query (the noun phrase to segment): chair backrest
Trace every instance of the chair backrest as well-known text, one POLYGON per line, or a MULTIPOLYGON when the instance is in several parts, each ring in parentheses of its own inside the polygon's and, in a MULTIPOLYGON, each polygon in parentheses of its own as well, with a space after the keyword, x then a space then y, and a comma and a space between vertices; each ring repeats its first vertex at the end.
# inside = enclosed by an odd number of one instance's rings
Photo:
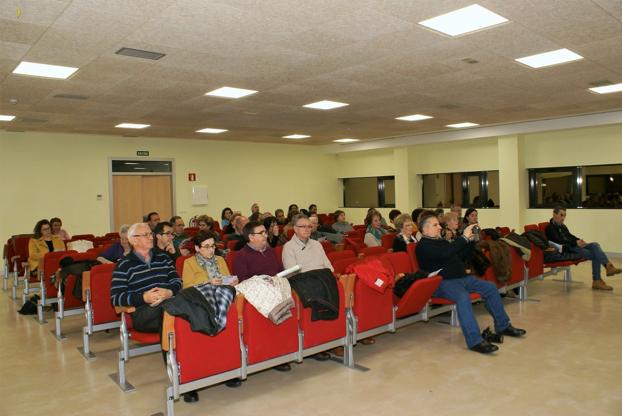
POLYGON ((320 224, 325 225, 328 223, 328 215, 326 214, 318 214, 318 220, 320 224))
POLYGON ((231 240, 228 240, 226 243, 227 249, 231 251, 235 251, 237 246, 239 242, 239 240, 235 239, 231 240))
POLYGON ((289 240, 293 237, 294 233, 294 229, 292 228, 291 228, 287 230, 287 239, 289 240))
POLYGON ((412 264, 412 267, 413 271, 418 271, 420 268, 419 264, 417 259, 415 249, 416 251, 416 243, 412 243, 407 245, 407 252, 410 260, 412 264))
POLYGON ((531 243, 531 255, 530 260, 526 263, 528 270, 528 278, 533 278, 541 275, 544 271, 544 254, 542 250, 538 247, 535 244, 531 243))
POLYGON ((73 235, 70 240, 71 241, 83 240, 94 241, 96 237, 92 234, 76 234, 78 235, 73 235))
POLYGON ((511 231, 509 227, 496 227, 497 230, 501 236, 502 237, 503 237, 509 234, 511 231))
POLYGON ((198 233, 199 229, 198 227, 186 227, 188 228, 184 228, 184 233, 190 237, 192 237, 198 233))
POLYGON ((336 259, 338 260, 331 261, 334 271, 332 272, 336 275, 339 275, 343 274, 348 266, 359 261, 361 261, 356 257, 345 257, 347 258, 336 259))
POLYGON ((13 242, 13 247, 15 255, 19 255, 21 260, 22 261, 26 261, 29 256, 28 246, 29 242, 32 237, 31 235, 25 236, 21 235, 19 236, 15 236, 12 238, 13 242))
POLYGON ((386 253, 383 257, 387 259, 391 264, 395 273, 395 274, 404 273, 410 273, 414 272, 412 263, 407 252, 396 252, 392 253, 386 253))
POLYGON ((282 255, 284 246, 282 245, 277 245, 274 249, 275 254, 278 260, 282 262, 282 255))
POLYGON ((335 251, 335 247, 334 246, 330 241, 326 240, 320 242, 323 248, 325 253, 329 253, 335 251))
POLYGON ((114 263, 108 263, 95 266, 90 270, 90 277, 91 299, 93 315, 93 323, 97 325, 102 323, 119 321, 120 317, 116 312, 111 303, 110 292, 112 278, 112 274, 116 266, 114 263))
POLYGON ((398 300, 397 304, 396 317, 400 318, 415 314, 421 311, 429 301, 443 279, 439 276, 434 276, 434 277, 417 280, 413 283, 402 297, 398 300))
POLYGON ((538 223, 538 229, 544 233, 546 233, 546 230, 550 224, 550 222, 542 222, 538 223))
POLYGON ((219 221, 215 220, 213 222, 212 229, 213 231, 217 231, 218 232, 222 231, 219 221))
POLYGON ((226 256, 225 260, 227 264, 229 270, 232 275, 235 275, 234 266, 233 268, 234 262, 234 260, 236 253, 235 251, 229 251, 226 256))
POLYGON ((344 246, 344 250, 351 250, 358 254, 362 249, 366 247, 363 240, 358 238, 350 237, 345 237, 343 240, 344 246))
POLYGON ((381 236, 381 246, 388 250, 393 248, 393 242, 397 234, 393 233, 388 233, 381 236))
POLYGON ((352 250, 344 250, 340 251, 334 251, 326 254, 330 262, 333 263, 334 261, 349 258, 356 258, 356 253, 352 250))
POLYGON ((367 226, 363 224, 358 224, 360 225, 353 225, 354 230, 361 230, 365 231, 367 228, 367 226))
POLYGON ((525 232, 530 231, 538 231, 539 229, 537 224, 528 224, 524 226, 524 230, 525 232))
MULTIPOLYGON (((79 277, 69 274, 65 282, 65 287, 63 295, 66 309, 81 307, 84 305, 81 296, 76 298, 73 294, 73 290, 76 283, 76 278, 79 277)), ((85 261, 90 260, 96 260, 97 256, 97 253, 93 251, 94 252, 76 253, 72 252, 68 252, 67 256, 71 257, 75 262, 85 261)), ((83 276, 79 276, 80 278, 83 276)))
POLYGON ((193 256, 191 255, 187 255, 189 256, 179 256, 176 260, 175 264, 176 270, 180 278, 183 276, 183 269, 185 261, 189 258, 193 256))
POLYGON ((367 257, 367 256, 371 256, 380 255, 388 252, 386 248, 381 246, 376 246, 378 247, 366 247, 362 248, 359 252, 359 254, 362 254, 367 257))
POLYGON ((111 232, 107 233, 103 236, 109 239, 119 239, 120 237, 120 236, 118 232, 111 232))
POLYGON ((49 252, 45 254, 42 260, 43 265, 42 270, 43 274, 43 278, 46 290, 46 295, 49 297, 56 297, 57 293, 57 289, 53 283, 51 278, 56 277, 56 272, 60 266, 60 260, 66 256, 70 256, 74 254, 78 254, 78 251, 58 251, 56 252, 49 252))

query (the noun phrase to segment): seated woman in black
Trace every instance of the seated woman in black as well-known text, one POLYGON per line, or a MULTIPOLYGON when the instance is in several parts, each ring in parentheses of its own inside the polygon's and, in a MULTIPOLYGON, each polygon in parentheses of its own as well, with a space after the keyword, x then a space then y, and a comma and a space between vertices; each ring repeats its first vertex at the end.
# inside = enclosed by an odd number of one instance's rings
POLYGON ((417 241, 413 234, 415 230, 415 226, 409 214, 402 214, 397 217, 393 221, 399 233, 395 238, 393 242, 393 252, 401 252, 399 251, 407 252, 407 248, 408 244, 416 243, 417 241))

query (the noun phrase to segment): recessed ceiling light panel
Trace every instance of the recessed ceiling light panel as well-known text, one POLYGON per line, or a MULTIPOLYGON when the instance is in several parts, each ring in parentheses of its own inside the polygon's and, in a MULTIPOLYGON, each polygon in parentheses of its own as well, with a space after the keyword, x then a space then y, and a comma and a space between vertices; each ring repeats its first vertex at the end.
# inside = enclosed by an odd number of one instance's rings
POLYGON ((283 136, 283 138, 288 139, 295 139, 293 140, 305 139, 310 137, 312 136, 301 134, 293 134, 291 135, 283 136))
POLYGON ((567 49, 564 48, 556 50, 538 54, 516 59, 514 60, 532 68, 539 68, 570 62, 577 60, 583 59, 583 57, 567 49))
POLYGON ((333 142, 340 143, 349 143, 361 141, 359 139, 347 138, 341 138, 343 139, 339 139, 333 140, 333 142))
POLYGON ((58 79, 66 79, 76 72, 78 68, 37 63, 22 61, 13 71, 14 74, 33 76, 40 77, 58 79))
POLYGON ((348 106, 350 104, 327 100, 324 100, 320 101, 304 105, 303 107, 310 108, 314 109, 327 110, 348 106))
POLYGON ((195 132, 201 133, 216 134, 225 132, 229 131, 226 129, 208 128, 203 128, 205 129, 198 130, 195 132))
POLYGON ((419 24, 426 27, 453 37, 498 25, 508 21, 509 20, 481 6, 475 4, 436 17, 419 22, 419 24))
POLYGON ((462 122, 464 123, 459 123, 447 125, 446 127, 455 128, 464 128, 477 126, 480 124, 468 122, 462 122))
POLYGON ((11 115, 0 115, 0 121, 11 121, 16 118, 14 117, 16 116, 11 115))
POLYGON ((618 92, 622 92, 622 83, 617 83, 619 84, 615 84, 597 87, 591 88, 588 89, 591 91, 600 94, 605 94, 618 92))
POLYGON ((117 125, 114 127, 119 128, 137 129, 141 129, 145 128, 150 127, 150 124, 144 124, 126 123, 121 123, 117 125))
POLYGON ((417 121, 429 119, 433 118, 434 117, 420 114, 414 114, 412 115, 404 116, 395 118, 398 120, 411 121, 417 121))
POLYGON ((258 91, 245 89, 230 87, 225 86, 212 91, 206 93, 205 95, 226 98, 238 99, 249 95, 257 93, 258 91))

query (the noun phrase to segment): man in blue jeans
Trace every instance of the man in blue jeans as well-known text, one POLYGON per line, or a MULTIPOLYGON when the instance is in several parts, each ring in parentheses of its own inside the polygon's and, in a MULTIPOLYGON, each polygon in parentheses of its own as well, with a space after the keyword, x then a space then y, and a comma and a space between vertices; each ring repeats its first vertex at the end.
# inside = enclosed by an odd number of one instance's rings
POLYGON ((592 261, 592 277, 593 281, 592 288, 595 290, 614 290, 611 286, 607 285, 601 277, 601 266, 605 267, 607 276, 612 276, 616 274, 622 273, 622 269, 616 268, 609 260, 599 244, 595 242, 589 243, 571 234, 564 222, 566 217, 566 209, 558 206, 554 208, 552 217, 549 225, 546 229, 546 235, 549 240, 562 246, 564 251, 575 254, 592 261))
POLYGON ((503 339, 502 335, 514 337, 519 337, 526 334, 525 330, 513 327, 503 305, 496 286, 491 282, 466 275, 464 257, 473 247, 472 239, 473 229, 478 224, 472 224, 465 228, 462 235, 452 242, 441 238, 441 227, 436 216, 432 215, 424 215, 419 221, 419 228, 424 236, 416 246, 416 256, 421 269, 431 273, 438 270, 443 279, 433 296, 447 298, 456 303, 459 320, 468 348, 474 351, 486 354, 496 351, 498 347, 492 343, 501 343, 503 339), (481 295, 488 311, 494 318, 495 333, 480 334, 480 329, 474 315, 469 294, 474 292, 481 295))

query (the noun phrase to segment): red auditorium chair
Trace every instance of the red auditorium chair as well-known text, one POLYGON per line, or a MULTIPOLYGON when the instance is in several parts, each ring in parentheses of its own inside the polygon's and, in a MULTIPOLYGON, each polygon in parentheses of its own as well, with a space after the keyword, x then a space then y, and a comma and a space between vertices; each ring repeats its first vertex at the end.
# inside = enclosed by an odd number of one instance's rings
POLYGON ((236 247, 239 242, 239 240, 235 239, 233 240, 228 240, 226 243, 227 249, 231 251, 236 251, 236 247))
MULTIPOLYGON (((65 282, 64 292, 61 290, 60 283, 60 272, 56 271, 56 275, 57 297, 58 309, 55 313, 55 335, 58 341, 66 338, 62 333, 61 323, 65 316, 82 315, 85 311, 85 304, 81 297, 77 298, 73 295, 73 290, 75 286, 77 277, 73 275, 68 275, 65 282)), ((69 253, 68 256, 73 258, 74 262, 89 260, 96 260, 97 255, 93 252, 89 253, 69 253)))
POLYGON ((320 242, 323 248, 325 253, 327 254, 331 252, 336 251, 335 248, 335 246, 329 241, 325 240, 320 242))
POLYGON ((356 259, 356 255, 354 251, 350 250, 344 250, 340 251, 336 251, 325 254, 331 263, 334 261, 352 257, 356 259))
POLYGON ((396 237, 396 233, 389 233, 382 235, 381 239, 382 245, 386 250, 391 250, 393 247, 393 242, 396 237))
POLYGON ((29 252, 28 247, 29 241, 32 237, 32 234, 28 235, 16 235, 12 237, 13 255, 10 260, 13 266, 13 277, 12 298, 14 301, 17 297, 17 292, 20 282, 19 276, 22 275, 22 281, 27 288, 29 281, 36 281, 36 278, 32 280, 29 276, 30 271, 28 267, 28 262, 29 252))
POLYGON ((293 227, 292 229, 288 229, 287 234, 287 240, 291 240, 292 236, 293 238, 294 232, 293 227))
POLYGON ((356 262, 359 261, 359 257, 347 257, 334 260, 330 262, 333 267, 333 272, 335 276, 343 275, 346 271, 347 267, 356 262))
POLYGON ((135 307, 114 307, 115 311, 121 315, 120 333, 121 343, 121 349, 118 354, 118 369, 117 373, 110 374, 110 378, 119 386, 122 391, 127 392, 135 391, 135 387, 127 381, 125 365, 131 357, 140 356, 161 351, 161 345, 160 334, 156 333, 147 333, 138 331, 133 328, 132 321, 130 313, 134 311, 135 307), (136 344, 130 345, 130 338, 136 344))
POLYGON ((167 416, 174 416, 174 403, 182 394, 237 378, 242 378, 242 359, 238 318, 236 308, 233 303, 229 309, 226 328, 215 336, 209 336, 200 332, 193 332, 188 321, 165 313, 162 336, 162 349, 167 352, 167 368, 170 382, 166 390, 166 396, 167 416), (205 351, 218 351, 216 359, 206 359, 205 351))
POLYGON ((239 328, 242 332, 243 347, 242 352, 243 369, 241 378, 244 379, 250 374, 293 361, 301 361, 302 357, 299 354, 297 310, 292 308, 292 317, 277 325, 259 313, 242 295, 237 294, 235 301, 238 319, 240 323, 239 328))
POLYGON ((193 237, 198 233, 199 229, 198 227, 186 227, 188 228, 184 228, 184 233, 190 237, 193 237))
POLYGON ((73 235, 69 241, 86 240, 90 241, 94 241, 96 237, 92 234, 76 234, 78 235, 73 235))
POLYGON ((376 246, 378 247, 366 247, 362 248, 359 252, 359 256, 369 257, 372 256, 378 256, 387 253, 387 249, 381 246, 376 246))
POLYGON ((235 251, 229 251, 226 256, 225 260, 228 268, 231 274, 234 275, 235 275, 234 268, 233 269, 234 260, 236 253, 235 251))
POLYGON ((183 269, 186 258, 187 259, 193 256, 191 255, 187 255, 189 256, 179 256, 176 260, 175 264, 176 270, 180 278, 182 278, 183 274, 183 269))
POLYGON ((120 236, 118 232, 109 232, 104 235, 104 237, 109 239, 116 240, 120 239, 120 236))
MULTIPOLYGON (((509 250, 511 258, 511 275, 508 280, 503 282, 497 279, 497 277, 494 273, 493 267, 488 267, 483 276, 478 276, 482 279, 490 281, 496 285, 500 292, 505 293, 509 290, 522 287, 525 284, 526 268, 525 262, 514 247, 509 247, 509 250)), ((489 253, 485 252, 485 256, 489 257, 489 253)))
POLYGON ((110 291, 112 278, 112 274, 116 266, 115 262, 94 266, 90 271, 83 273, 83 282, 82 291, 85 304, 85 310, 86 326, 83 327, 83 346, 78 348, 84 357, 89 360, 95 358, 95 354, 91 352, 90 343, 90 337, 94 332, 98 332, 120 327, 121 323, 119 315, 116 312, 110 301, 110 291))
POLYGON ((278 246, 274 247, 275 254, 277 258, 278 259, 282 262, 283 245, 276 245, 278 246))
POLYGON ((344 237, 343 241, 344 245, 344 250, 351 250, 358 254, 362 249, 366 247, 362 238, 354 237, 344 237))
MULTIPOLYGON (((52 252, 46 253, 39 263, 39 290, 38 290, 40 298, 37 303, 38 319, 39 323, 42 324, 47 323, 44 317, 43 310, 44 306, 50 306, 58 302, 58 292, 54 282, 56 278, 56 273, 60 265, 60 260, 64 257, 73 254, 79 254, 75 251, 62 251, 60 252, 52 252)), ((26 297, 27 295, 27 287, 23 290, 26 297)))

